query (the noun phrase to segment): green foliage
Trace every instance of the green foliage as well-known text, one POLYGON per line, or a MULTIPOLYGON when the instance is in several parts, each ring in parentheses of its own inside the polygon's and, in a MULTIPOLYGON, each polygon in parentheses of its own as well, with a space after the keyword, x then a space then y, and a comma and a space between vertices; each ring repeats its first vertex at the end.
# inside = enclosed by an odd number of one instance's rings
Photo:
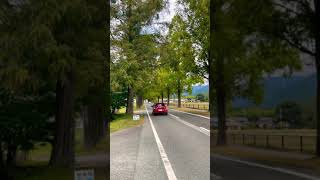
POLYGON ((274 114, 275 110, 273 109, 265 109, 257 107, 247 108, 237 108, 237 109, 229 107, 228 115, 230 116, 237 117, 247 117, 249 120, 249 118, 264 117, 274 117, 274 114))
POLYGON ((194 56, 195 54, 197 64, 196 68, 193 70, 197 73, 202 77, 207 77, 208 62, 209 54, 209 20, 210 22, 209 15, 209 0, 178 0, 178 2, 183 8, 181 12, 179 12, 181 16, 185 17, 186 27, 187 30, 190 34, 190 38, 193 44, 194 56))
MULTIPOLYGON (((104 100, 102 91, 105 86, 105 62, 107 58, 105 47, 105 23, 106 13, 100 9, 105 6, 105 1, 95 1, 73 0, 68 1, 58 0, 53 0, 41 1, 31 0, 29 1, 20 1, 16 5, 8 3, 0 10, 1 15, 0 32, 0 62, 1 66, 0 71, 0 87, 11 94, 12 97, 9 103, 1 104, 1 128, 7 134, 1 141, 17 146, 21 149, 30 149, 36 143, 40 141, 50 141, 47 139, 52 139, 52 130, 55 126, 47 122, 48 117, 52 117, 55 112, 55 107, 59 106, 55 100, 55 95, 56 85, 58 81, 62 81, 62 87, 67 81, 67 74, 75 74, 75 88, 70 94, 75 95, 76 103, 76 108, 81 104, 89 103, 88 99, 93 99, 104 100)), ((59 129, 66 132, 65 136, 71 135, 72 131, 59 129)), ((56 133, 57 137, 62 133, 56 133)), ((58 147, 63 149, 66 147, 58 147)))
MULTIPOLYGON (((286 68, 290 70, 287 74, 301 68, 298 52, 287 43, 265 32, 271 28, 277 28, 272 24, 276 19, 277 12, 269 1, 256 1, 244 0, 234 1, 230 0, 224 1, 219 1, 213 0, 216 4, 216 11, 214 16, 215 24, 215 30, 213 34, 214 41, 212 45, 213 53, 212 52, 213 61, 222 60, 226 69, 223 72, 225 79, 225 90, 229 101, 236 97, 245 97, 257 103, 261 102, 263 98, 262 78, 267 74, 271 74, 277 70, 286 68)), ((180 2, 184 8, 181 13, 185 14, 187 26, 192 35, 192 42, 200 47, 195 49, 198 63, 199 74, 208 74, 209 30, 209 0, 185 0, 180 2)), ((216 81, 216 75, 212 73, 211 77, 216 81)), ((216 67, 211 67, 216 70, 216 67)))
POLYGON ((301 109, 300 105, 294 102, 291 102, 287 101, 289 102, 284 102, 278 105, 277 106, 275 110, 276 118, 276 122, 278 123, 282 121, 282 122, 286 122, 290 124, 290 127, 296 128, 304 126, 303 125, 302 108, 301 109))
POLYGON ((196 96, 196 100, 201 101, 205 101, 205 95, 200 93, 201 94, 197 94, 196 96))
POLYGON ((28 151, 34 148, 35 143, 40 142, 52 142, 53 128, 53 122, 49 121, 49 118, 53 116, 54 106, 54 96, 51 94, 47 94, 40 96, 16 97, 6 91, 2 89, 1 91, 0 108, 0 131, 2 132, 0 135, 0 142, 4 143, 6 148, 13 146, 20 150, 28 151), (6 94, 5 98, 3 98, 2 94, 6 94), (8 94, 11 96, 7 96, 8 94))
POLYGON ((113 92, 111 96, 112 101, 111 106, 111 110, 113 115, 117 109, 121 109, 120 108, 125 106, 126 104, 127 92, 113 92))
POLYGON ((162 68, 159 71, 159 77, 158 81, 160 85, 164 89, 170 89, 170 91, 176 93, 179 88, 182 93, 184 89, 185 90, 191 93, 192 89, 192 85, 203 81, 201 77, 195 72, 197 67, 195 63, 195 53, 192 47, 191 34, 187 31, 187 27, 185 22, 180 15, 175 15, 169 27, 169 32, 166 38, 165 42, 162 47, 160 55, 160 60, 162 68))
POLYGON ((139 0, 125 0, 112 4, 112 22, 114 25, 111 29, 111 35, 112 39, 111 46, 111 55, 112 59, 111 66, 111 83, 113 91, 121 91, 129 86, 132 87, 135 94, 142 96, 146 96, 150 97, 155 86, 156 70, 158 66, 157 58, 159 54, 159 44, 160 38, 158 33, 149 34, 142 31, 144 28, 152 25, 153 19, 157 17, 158 12, 165 6, 165 1, 161 0, 149 0, 145 1, 139 0))

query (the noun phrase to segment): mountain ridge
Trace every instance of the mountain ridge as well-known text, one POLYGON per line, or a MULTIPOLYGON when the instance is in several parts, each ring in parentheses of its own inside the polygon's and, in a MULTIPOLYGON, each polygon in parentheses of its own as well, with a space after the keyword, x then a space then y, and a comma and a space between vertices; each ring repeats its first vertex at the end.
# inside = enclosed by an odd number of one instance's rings
MULTIPOLYGON (((263 79, 263 83, 264 97, 262 103, 257 106, 265 108, 271 108, 284 101, 294 101, 300 103, 305 103, 309 101, 316 96, 316 74, 311 74, 313 75, 303 76, 281 77, 267 77, 263 79)), ((255 104, 244 98, 235 98, 232 103, 233 107, 237 108, 255 106, 255 104)), ((204 94, 208 94, 208 85, 200 85, 196 86, 193 86, 192 95, 196 95, 200 93, 204 94)))

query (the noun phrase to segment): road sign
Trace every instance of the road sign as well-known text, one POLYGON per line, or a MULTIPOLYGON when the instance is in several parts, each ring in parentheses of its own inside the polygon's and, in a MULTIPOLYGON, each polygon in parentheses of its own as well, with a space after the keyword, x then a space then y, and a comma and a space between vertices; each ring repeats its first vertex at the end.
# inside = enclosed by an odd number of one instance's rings
POLYGON ((94 170, 92 169, 86 169, 88 170, 83 169, 81 170, 75 170, 75 175, 74 173, 75 180, 94 180, 94 170))
POLYGON ((133 115, 133 120, 140 120, 140 115, 133 115))

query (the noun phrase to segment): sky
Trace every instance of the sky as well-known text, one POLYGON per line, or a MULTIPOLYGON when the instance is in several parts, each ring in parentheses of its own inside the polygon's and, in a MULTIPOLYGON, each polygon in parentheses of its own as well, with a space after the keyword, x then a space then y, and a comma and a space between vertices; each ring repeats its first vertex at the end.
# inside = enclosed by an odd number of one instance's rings
MULTIPOLYGON (((168 2, 167 7, 162 10, 159 14, 159 18, 158 20, 154 20, 154 23, 170 23, 176 12, 177 4, 177 0, 168 0, 168 2)), ((151 26, 147 26, 142 29, 142 33, 151 34, 156 32, 160 32, 162 34, 167 34, 168 30, 168 27, 164 25, 152 24, 151 26)))

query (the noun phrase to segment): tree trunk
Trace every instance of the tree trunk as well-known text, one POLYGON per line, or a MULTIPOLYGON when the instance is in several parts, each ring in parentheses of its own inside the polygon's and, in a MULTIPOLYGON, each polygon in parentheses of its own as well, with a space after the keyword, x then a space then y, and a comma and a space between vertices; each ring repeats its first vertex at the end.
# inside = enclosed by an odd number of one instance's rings
POLYGON ((137 95, 137 99, 136 104, 137 108, 141 109, 140 108, 142 107, 143 103, 143 96, 141 95, 137 95))
MULTIPOLYGON (((107 38, 106 47, 106 62, 105 60, 106 66, 105 64, 106 69, 105 73, 106 73, 105 77, 106 83, 105 82, 106 87, 105 91, 106 95, 105 102, 106 111, 105 116, 106 116, 105 125, 105 129, 108 131, 105 131, 106 135, 107 142, 106 149, 106 153, 108 157, 109 160, 110 158, 110 131, 111 113, 110 108, 111 110, 111 98, 110 73, 110 59, 111 61, 110 54, 110 8, 110 0, 107 0, 107 4, 106 10, 107 8, 106 15, 107 13, 106 24, 106 32, 107 30, 106 36, 107 34, 106 40, 107 38)), ((110 163, 106 163, 106 172, 107 172, 105 177, 110 177, 110 163)))
POLYGON ((133 105, 134 101, 133 97, 134 99, 133 90, 132 88, 129 84, 128 88, 128 92, 127 103, 126 114, 130 114, 131 116, 133 113, 133 105))
POLYGON ((104 114, 104 106, 99 103, 95 102, 96 103, 89 104, 85 109, 85 114, 87 117, 84 122, 84 142, 85 148, 90 149, 95 147, 104 136, 105 134, 104 114))
POLYGON ((161 102, 164 103, 164 92, 162 90, 161 97, 161 102))
POLYGON ((224 74, 224 58, 219 55, 219 51, 216 55, 216 63, 215 61, 216 68, 214 68, 214 57, 213 59, 214 51, 213 47, 214 41, 214 37, 213 33, 218 31, 219 29, 216 17, 217 10, 220 8, 221 4, 219 4, 213 0, 211 0, 210 3, 210 41, 209 64, 209 94, 210 98, 209 102, 210 116, 211 126, 213 129, 214 111, 214 102, 213 98, 215 89, 216 91, 217 106, 218 128, 218 134, 217 145, 226 145, 226 94, 224 74), (214 81, 213 74, 217 75, 216 76, 216 84, 214 81), (212 86, 215 84, 216 89, 212 86))
POLYGON ((160 97, 158 95, 158 104, 160 101, 160 97))
POLYGON ((0 140, 0 168, 1 170, 4 166, 4 151, 2 142, 0 140))
POLYGON ((317 78, 317 101, 316 110, 317 128, 317 136, 316 155, 319 156, 320 156, 320 21, 320 4, 319 0, 314 0, 315 8, 315 15, 316 31, 315 40, 316 54, 315 58, 316 62, 317 78))
POLYGON ((177 87, 178 91, 177 89, 178 97, 178 108, 181 108, 181 83, 179 79, 178 81, 178 89, 177 87))
MULTIPOLYGON (((210 123, 210 132, 213 132, 214 130, 214 115, 215 110, 214 108, 215 104, 214 97, 215 93, 214 82, 214 62, 213 53, 214 51, 212 45, 213 47, 214 41, 214 37, 213 35, 215 26, 214 23, 214 15, 215 11, 214 0, 210 0, 210 11, 209 9, 210 15, 210 43, 209 56, 209 60, 208 65, 209 65, 208 69, 209 79, 209 103, 210 123)), ((214 136, 210 136, 210 141, 211 147, 210 145, 211 149, 216 140, 212 137, 214 136)))
POLYGON ((74 76, 73 72, 68 72, 65 81, 58 80, 56 86, 56 100, 55 129, 55 133, 52 152, 51 157, 50 164, 55 166, 70 167, 74 166, 74 127, 75 125, 73 117, 73 113, 74 101, 73 97, 74 93, 74 76))
POLYGON ((7 149, 6 164, 7 167, 12 167, 16 165, 16 158, 17 150, 17 146, 12 144, 9 144, 7 149))
POLYGON ((167 106, 170 106, 170 89, 168 87, 167 92, 167 106))

